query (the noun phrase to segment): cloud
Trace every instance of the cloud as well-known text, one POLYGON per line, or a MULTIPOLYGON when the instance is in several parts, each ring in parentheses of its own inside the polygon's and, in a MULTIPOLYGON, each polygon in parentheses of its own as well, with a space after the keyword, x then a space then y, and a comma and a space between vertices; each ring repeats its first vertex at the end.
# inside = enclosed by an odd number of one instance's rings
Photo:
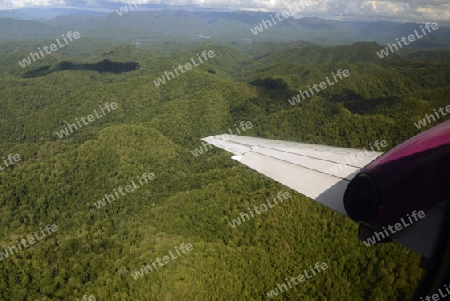
POLYGON ((286 8, 286 3, 296 4, 300 5, 309 2, 311 5, 306 6, 299 15, 317 16, 327 18, 332 18, 341 17, 338 19, 345 19, 345 16, 354 18, 351 19, 365 19, 367 18, 374 19, 404 21, 439 21, 441 20, 450 21, 450 5, 447 0, 388 0, 384 1, 372 0, 329 0, 293 1, 289 2, 277 0, 280 9, 286 8))
POLYGON ((0 4, 0 8, 14 8, 33 7, 39 6, 46 7, 63 6, 67 4, 62 0, 12 0, 10 1, 1 1, 0 4))
MULTIPOLYGON (((450 5, 447 0, 387 0, 383 1, 373 0, 139 0, 148 4, 161 4, 177 6, 195 6, 203 8, 261 11, 282 11, 288 9, 288 6, 300 7, 302 8, 297 16, 314 16, 326 18, 349 18, 390 20, 407 21, 450 21, 450 5)), ((107 6, 112 3, 119 4, 124 4, 131 0, 0 0, 0 9, 18 8, 27 7, 75 7, 85 8, 107 6)))

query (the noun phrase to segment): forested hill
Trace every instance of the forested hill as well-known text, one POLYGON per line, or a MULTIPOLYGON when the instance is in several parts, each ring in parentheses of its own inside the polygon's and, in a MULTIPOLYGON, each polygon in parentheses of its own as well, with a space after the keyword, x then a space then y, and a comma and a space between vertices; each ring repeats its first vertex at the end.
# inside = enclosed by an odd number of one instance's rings
MULTIPOLYGON (((57 224, 58 231, 28 248, 0 261, 0 298, 4 300, 75 300, 91 294, 99 300, 262 300, 277 284, 319 261, 329 265, 324 277, 317 276, 283 293, 282 300, 404 300, 410 298, 421 274, 418 255, 396 244, 366 247, 357 237, 357 225, 336 213, 232 160, 227 152, 214 148, 194 157, 193 151, 201 146, 200 138, 226 132, 242 121, 250 121, 253 126, 245 135, 341 146, 363 148, 375 140, 386 140, 389 148, 422 131, 413 124, 435 109, 448 105, 450 62, 438 61, 441 56, 425 51, 412 55, 395 55, 380 60, 376 54, 383 46, 367 43, 326 48, 306 43, 302 45, 264 43, 242 47, 232 47, 212 42, 186 44, 177 52, 177 43, 141 48, 81 38, 74 47, 48 56, 23 69, 18 63, 36 44, 13 42, 0 45, 0 49, 12 49, 0 53, 0 142, 1 156, 20 154, 20 161, 0 172, 0 252, 48 224, 57 224), (241 213, 284 190, 292 195, 288 201, 234 228, 228 224, 241 213), (299 90, 322 81, 338 69, 349 70, 350 76, 294 106, 288 102, 299 90), (193 244, 193 250, 139 279, 131 277, 142 266, 183 244, 193 244), (154 81, 178 65, 188 62, 204 50, 213 50, 216 56, 158 87, 154 81), (155 173, 155 179, 111 203, 98 209, 94 203, 145 173, 155 173), (117 108, 61 138, 57 135, 65 126, 104 108, 106 103, 117 103, 117 108), (136 67, 119 73, 103 67, 121 66, 126 63, 136 67), (167 47, 168 53, 162 54, 163 47, 167 47)), ((428 128, 449 118, 443 117, 428 128)))

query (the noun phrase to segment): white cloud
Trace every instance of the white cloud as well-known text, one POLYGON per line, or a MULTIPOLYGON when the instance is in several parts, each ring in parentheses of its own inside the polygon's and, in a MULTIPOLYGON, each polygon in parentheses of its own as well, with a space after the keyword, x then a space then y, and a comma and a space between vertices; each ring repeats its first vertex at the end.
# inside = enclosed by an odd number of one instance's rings
MULTIPOLYGON (((307 16, 315 16, 327 18, 337 18, 340 16, 349 16, 362 19, 369 18, 387 19, 392 20, 427 21, 436 21, 443 20, 450 21, 450 6, 447 0, 385 0, 381 1, 373 0, 139 0, 148 4, 159 4, 188 6, 196 6, 207 8, 242 10, 280 11, 285 10, 290 6, 303 7, 298 15, 307 16)), ((130 0, 0 0, 0 9, 12 8, 31 7, 73 6, 74 3, 83 8, 96 7, 113 2, 119 4, 126 3, 130 0)))
POLYGON ((4 6, 8 6, 5 8, 12 8, 33 7, 40 6, 45 7, 62 6, 66 3, 62 0, 13 0, 9 1, 6 1, 0 2, 0 7, 4 7, 3 3, 7 5, 4 6))

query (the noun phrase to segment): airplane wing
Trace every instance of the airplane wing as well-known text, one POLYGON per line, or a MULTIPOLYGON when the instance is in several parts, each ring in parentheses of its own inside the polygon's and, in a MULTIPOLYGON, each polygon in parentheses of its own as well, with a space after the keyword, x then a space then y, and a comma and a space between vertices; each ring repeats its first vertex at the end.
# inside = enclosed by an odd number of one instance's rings
MULTIPOLYGON (((361 169, 383 154, 383 153, 370 150, 351 149, 327 146, 242 136, 224 134, 201 139, 234 154, 232 158, 265 175, 328 207, 348 217, 348 215, 344 207, 343 196, 348 184, 361 169)), ((440 226, 444 216, 444 209, 440 207, 431 209, 426 217, 405 230, 392 235, 393 240, 431 259, 434 244, 438 237, 440 226)), ((382 229, 372 225, 362 222, 373 229, 382 229)))
POLYGON ((363 167, 383 153, 371 151, 364 154, 365 150, 349 149, 320 145, 316 145, 243 136, 232 136, 225 134, 223 135, 207 137, 201 140, 233 153, 232 158, 265 175, 291 188, 336 211, 347 216, 343 203, 343 196, 348 183, 359 171, 363 167), (366 155, 359 160, 358 154, 366 155))

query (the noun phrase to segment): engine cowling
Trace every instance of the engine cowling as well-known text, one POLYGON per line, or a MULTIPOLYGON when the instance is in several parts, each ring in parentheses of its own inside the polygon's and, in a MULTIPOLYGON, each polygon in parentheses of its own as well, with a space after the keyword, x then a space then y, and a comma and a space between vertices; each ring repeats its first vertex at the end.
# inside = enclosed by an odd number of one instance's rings
POLYGON ((447 121, 417 135, 397 146, 381 156, 366 166, 350 181, 344 194, 344 206, 349 217, 359 222, 363 221, 371 224, 386 225, 395 223, 407 214, 415 210, 421 210, 426 211, 440 202, 450 195, 450 121, 447 121))

